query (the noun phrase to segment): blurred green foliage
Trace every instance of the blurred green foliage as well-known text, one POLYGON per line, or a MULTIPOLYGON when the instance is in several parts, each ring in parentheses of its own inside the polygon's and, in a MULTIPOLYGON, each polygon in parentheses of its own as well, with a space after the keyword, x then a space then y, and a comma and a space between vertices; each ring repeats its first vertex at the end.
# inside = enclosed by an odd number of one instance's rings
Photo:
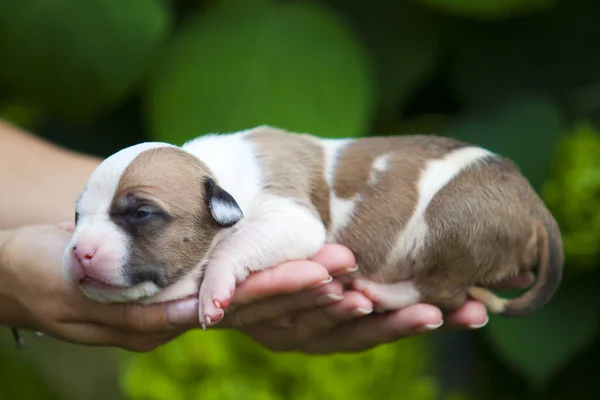
POLYGON ((570 263, 577 267, 569 269, 567 273, 578 273, 581 268, 587 269, 596 268, 600 253, 600 191, 600 134, 587 122, 574 127, 573 132, 562 141, 558 152, 557 159, 552 176, 545 185, 544 192, 544 198, 561 226, 565 251, 570 263))
MULTIPOLYGON (((420 336, 358 354, 315 357, 295 354, 273 354, 235 333, 193 332, 149 354, 127 356, 122 368, 123 395, 132 399, 214 398, 239 399, 403 398, 408 399, 594 399, 600 394, 595 372, 588 371, 600 355, 599 313, 600 245, 600 54, 594 47, 600 38, 600 2, 590 0, 377 0, 369 3, 357 0, 58 0, 0 1, 0 115, 51 140, 77 150, 105 156, 125 146, 144 140, 162 140, 178 143, 211 131, 225 132, 265 124, 332 137, 436 133, 470 141, 511 157, 547 202, 563 231, 567 262, 564 283, 556 298, 536 315, 516 320, 492 317, 488 327, 467 337, 476 355, 473 367, 460 357, 442 358, 428 350, 437 336, 420 336), (435 374, 444 363, 469 374, 469 384, 453 394, 454 379, 435 374)), ((0 353, 0 374, 24 380, 40 375, 0 353)), ((22 391, 21 398, 40 398, 22 391)))
POLYGON ((137 400, 190 399, 204 399, 301 400, 305 399, 398 398, 421 400, 437 399, 438 389, 435 378, 420 375, 427 360, 422 356, 428 352, 423 341, 412 339, 390 345, 380 347, 373 351, 349 355, 315 356, 288 354, 275 356, 246 337, 236 333, 194 331, 149 354, 141 355, 128 360, 123 378, 123 386, 129 398, 137 400))

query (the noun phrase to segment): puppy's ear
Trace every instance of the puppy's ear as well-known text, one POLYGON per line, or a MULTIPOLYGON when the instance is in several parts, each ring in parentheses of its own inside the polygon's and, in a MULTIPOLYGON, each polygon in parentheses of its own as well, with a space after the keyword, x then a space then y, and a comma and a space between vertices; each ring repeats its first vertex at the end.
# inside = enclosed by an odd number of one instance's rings
POLYGON ((230 194, 219 186, 211 178, 206 178, 205 185, 207 203, 213 218, 221 227, 227 228, 233 226, 243 218, 243 213, 237 202, 235 200, 230 194))

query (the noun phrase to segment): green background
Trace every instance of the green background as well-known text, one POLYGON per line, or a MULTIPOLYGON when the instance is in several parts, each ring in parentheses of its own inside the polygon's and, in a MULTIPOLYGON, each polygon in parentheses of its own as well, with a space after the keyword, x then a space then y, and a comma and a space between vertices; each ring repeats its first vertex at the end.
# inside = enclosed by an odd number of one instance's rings
POLYGON ((432 133, 464 139, 511 157, 547 202, 562 228, 567 259, 564 284, 553 301, 536 315, 516 320, 495 318, 481 331, 431 334, 407 339, 358 354, 325 356, 269 353, 239 333, 192 332, 148 354, 132 354, 115 350, 87 348, 27 336, 28 350, 13 351, 8 328, 0 331, 0 398, 31 399, 364 399, 596 399, 600 393, 597 365, 600 354, 600 267, 600 2, 591 0, 301 0, 297 1, 235 0, 0 0, 0 116, 67 148, 103 156, 140 141, 161 140, 177 143, 210 132, 227 132, 263 124, 330 137, 432 133))

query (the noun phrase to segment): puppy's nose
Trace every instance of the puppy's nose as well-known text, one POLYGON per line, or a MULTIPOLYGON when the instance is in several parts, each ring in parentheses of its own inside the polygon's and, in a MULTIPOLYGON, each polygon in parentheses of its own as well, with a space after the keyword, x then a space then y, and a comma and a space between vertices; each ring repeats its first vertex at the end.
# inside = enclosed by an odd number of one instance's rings
POLYGON ((91 263, 95 254, 96 254, 97 250, 96 248, 82 247, 75 245, 72 249, 74 255, 77 260, 84 266, 89 266, 91 263))

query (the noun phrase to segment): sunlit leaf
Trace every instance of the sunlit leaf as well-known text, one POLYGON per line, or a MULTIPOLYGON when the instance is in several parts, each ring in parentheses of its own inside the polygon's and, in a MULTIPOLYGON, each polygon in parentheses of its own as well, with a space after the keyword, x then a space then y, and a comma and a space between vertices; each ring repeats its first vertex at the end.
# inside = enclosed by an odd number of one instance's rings
POLYGON ((600 134, 590 124, 583 123, 576 125, 560 143, 554 163, 551 177, 544 186, 544 199, 553 213, 561 229, 567 260, 573 263, 573 267, 568 270, 568 274, 576 274, 597 267, 600 253, 600 134))
POLYGON ((317 5, 299 2, 287 3, 237 2, 235 6, 220 8, 199 16, 175 39, 166 55, 158 73, 151 82, 147 101, 150 124, 155 138, 178 143, 204 133, 234 131, 264 124, 331 137, 363 134, 370 117, 372 92, 369 68, 362 49, 347 28, 335 14, 317 5))
POLYGON ((426 339, 422 337, 409 338, 354 354, 340 354, 319 356, 289 353, 274 353, 236 332, 217 331, 213 332, 194 331, 188 333, 150 353, 129 355, 126 360, 121 380, 124 393, 130 400, 170 400, 172 395, 167 388, 177 388, 179 392, 176 398, 232 400, 236 399, 277 400, 304 400, 319 399, 342 400, 358 398, 400 398, 410 400, 431 400, 439 398, 439 388, 434 377, 426 374, 425 370, 428 360, 426 349, 426 339), (213 360, 208 362, 203 355, 213 354, 213 360))

